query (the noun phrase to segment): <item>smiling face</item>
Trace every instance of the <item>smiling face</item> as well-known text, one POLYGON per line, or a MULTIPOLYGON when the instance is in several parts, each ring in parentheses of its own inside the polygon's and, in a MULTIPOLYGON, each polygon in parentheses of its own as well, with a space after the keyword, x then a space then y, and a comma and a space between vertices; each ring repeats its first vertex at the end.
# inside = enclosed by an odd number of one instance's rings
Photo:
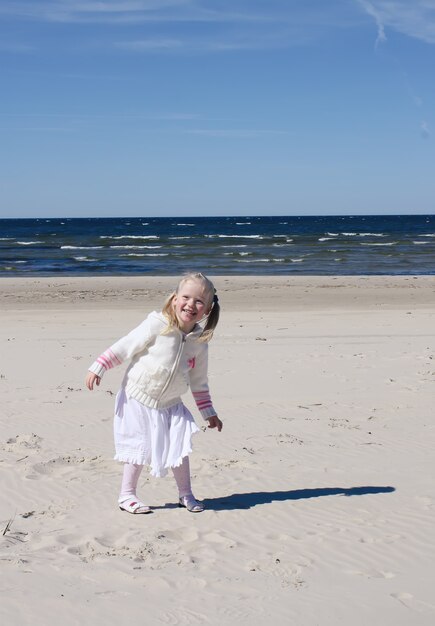
POLYGON ((210 295, 206 290, 204 286, 200 281, 192 280, 185 280, 179 287, 178 291, 173 299, 173 303, 174 311, 178 321, 180 329, 186 333, 191 332, 197 322, 199 321, 210 312, 210 295))

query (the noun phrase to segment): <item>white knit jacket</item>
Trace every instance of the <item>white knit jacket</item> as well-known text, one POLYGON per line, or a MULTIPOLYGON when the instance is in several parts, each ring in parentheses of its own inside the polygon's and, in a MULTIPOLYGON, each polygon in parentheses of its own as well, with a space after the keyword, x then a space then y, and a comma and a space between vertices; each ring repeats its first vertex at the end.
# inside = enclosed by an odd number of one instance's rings
POLYGON ((152 312, 141 324, 116 342, 107 350, 90 366, 89 370, 102 378, 106 371, 130 359, 131 361, 124 378, 127 395, 152 408, 167 408, 181 401, 180 397, 190 387, 198 408, 203 418, 208 419, 216 414, 210 398, 207 375, 208 363, 208 345, 197 341, 203 330, 198 324, 187 336, 174 326, 168 334, 161 334, 168 324, 166 319, 162 313, 152 312))

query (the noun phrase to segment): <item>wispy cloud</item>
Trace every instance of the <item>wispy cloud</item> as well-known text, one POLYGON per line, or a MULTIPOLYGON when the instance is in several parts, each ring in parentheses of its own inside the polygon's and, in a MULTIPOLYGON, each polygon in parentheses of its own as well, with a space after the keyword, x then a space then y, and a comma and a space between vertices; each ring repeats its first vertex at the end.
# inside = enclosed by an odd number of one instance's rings
POLYGON ((241 0, 211 2, 202 0, 138 0, 124 1, 108 0, 97 2, 86 2, 82 0, 3 0, 0 6, 0 14, 31 19, 65 22, 136 23, 141 23, 149 21, 158 22, 196 21, 201 22, 236 22, 275 21, 274 11, 261 11, 253 6, 259 3, 253 1, 249 6, 241 0))
MULTIPOLYGON (((130 40, 118 41, 113 44, 116 48, 139 53, 156 53, 160 52, 193 54, 200 53, 221 53, 237 51, 264 50, 279 49, 289 46, 288 37, 283 33, 277 32, 274 38, 266 33, 232 34, 222 33, 205 38, 193 35, 176 38, 147 38, 136 40, 130 40)), ((300 45, 306 42, 306 38, 292 39, 293 45, 300 45)))
MULTIPOLYGON (((0 17, 31 22, 42 22, 56 26, 65 23, 78 26, 90 24, 101 26, 98 36, 90 44, 95 48, 112 45, 119 49, 145 53, 204 53, 223 53, 231 51, 278 49, 309 44, 317 37, 321 30, 332 28, 334 20, 321 3, 308 8, 304 5, 289 6, 286 0, 270 0, 266 3, 262 0, 131 0, 123 2, 116 0, 105 0, 101 2, 78 0, 0 0, 0 17), (140 38, 136 35, 141 26, 140 38), (112 37, 113 44, 109 42, 108 37, 112 37), (114 32, 119 36, 113 40, 114 32)), ((82 47, 89 45, 84 38, 80 39, 82 47)), ((343 0, 332 0, 333 4, 340 4, 343 0)), ((332 14, 337 18, 338 13, 333 10, 332 14)))
POLYGON ((149 39, 135 40, 129 41, 115 42, 115 47, 126 50, 141 52, 166 51, 177 51, 183 47, 183 42, 178 39, 154 38, 149 39))
POLYGON ((93 24, 101 26, 99 44, 108 45, 107 34, 117 32, 116 47, 138 52, 216 52, 273 49, 310 44, 331 29, 355 28, 359 25, 361 14, 371 19, 376 29, 375 48, 387 42, 389 30, 430 43, 435 43, 435 0, 328 0, 313 0, 309 2, 291 2, 285 0, 178 0, 69 0, 0 0, 0 17, 31 22, 45 22, 53 25, 65 23, 74 25, 93 24), (140 37, 136 36, 138 27, 143 27, 140 37))
POLYGON ((376 45, 387 40, 385 32, 389 29, 426 42, 431 44, 435 43, 435 0, 355 0, 363 9, 375 22, 377 30, 377 34, 376 45))
POLYGON ((374 19, 377 29, 377 37, 375 43, 375 47, 376 49, 379 45, 387 40, 385 33, 385 29, 383 21, 381 16, 377 9, 373 5, 373 3, 368 0, 357 0, 366 12, 374 19))
POLYGON ((424 139, 428 139, 429 138, 431 134, 430 129, 428 123, 424 120, 423 120, 420 125, 420 131, 421 135, 424 139))
POLYGON ((294 133, 287 130, 281 130, 241 129, 200 129, 188 129, 181 131, 185 134, 207 137, 211 137, 229 139, 252 139, 270 136, 287 136, 294 133))

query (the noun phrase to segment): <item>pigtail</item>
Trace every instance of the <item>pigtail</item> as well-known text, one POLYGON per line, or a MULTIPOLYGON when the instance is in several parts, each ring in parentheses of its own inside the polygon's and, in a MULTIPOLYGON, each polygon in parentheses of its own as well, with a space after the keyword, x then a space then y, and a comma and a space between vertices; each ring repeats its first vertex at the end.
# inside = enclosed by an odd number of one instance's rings
POLYGON ((217 295, 215 292, 213 300, 212 308, 207 318, 207 321, 203 331, 199 339, 200 342, 207 342, 211 340, 213 336, 214 330, 218 324, 220 313, 220 309, 219 300, 217 295))
POLYGON ((160 333, 163 335, 170 333, 174 326, 178 328, 178 322, 174 311, 173 304, 173 300, 176 295, 175 290, 166 300, 162 309, 163 314, 167 320, 168 324, 164 330, 160 333))

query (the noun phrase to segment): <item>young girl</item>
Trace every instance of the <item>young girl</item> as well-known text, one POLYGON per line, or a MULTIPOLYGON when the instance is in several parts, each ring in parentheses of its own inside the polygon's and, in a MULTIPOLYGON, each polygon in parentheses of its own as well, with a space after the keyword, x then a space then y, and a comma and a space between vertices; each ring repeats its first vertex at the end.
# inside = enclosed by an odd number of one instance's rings
POLYGON ((105 372, 127 360, 131 360, 115 403, 114 433, 116 454, 114 459, 124 462, 123 478, 118 503, 121 510, 136 514, 151 513, 151 508, 139 500, 136 494, 137 483, 144 464, 151 465, 150 475, 163 477, 171 467, 179 492, 179 505, 191 512, 202 512, 205 506, 194 498, 191 487, 189 460, 188 456, 191 451, 191 436, 199 430, 191 414, 182 402, 180 396, 190 387, 198 409, 210 428, 222 429, 222 423, 212 405, 207 381, 208 345, 219 318, 219 303, 213 283, 202 274, 191 273, 181 279, 176 290, 165 302, 162 312, 153 312, 136 328, 115 343, 90 366, 85 385, 91 390, 99 384, 105 372), (200 320, 206 320, 205 327, 199 325, 200 320))

